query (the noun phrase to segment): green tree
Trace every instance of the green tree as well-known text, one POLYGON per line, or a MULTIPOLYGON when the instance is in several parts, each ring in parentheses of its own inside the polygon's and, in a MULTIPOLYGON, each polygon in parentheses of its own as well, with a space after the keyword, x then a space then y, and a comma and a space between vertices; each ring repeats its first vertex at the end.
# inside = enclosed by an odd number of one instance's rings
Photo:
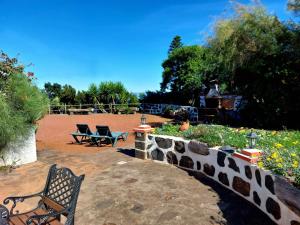
POLYGON ((128 92, 124 86, 121 82, 115 82, 110 81, 106 82, 101 82, 99 86, 98 91, 101 101, 105 103, 118 104, 122 104, 127 103, 128 99, 128 92))
POLYGON ((60 100, 62 103, 69 104, 74 104, 75 102, 76 93, 76 89, 71 86, 72 85, 64 85, 62 88, 62 90, 60 96, 60 100))
POLYGON ((206 54, 207 50, 205 47, 197 46, 186 46, 174 50, 169 56, 162 64, 163 69, 163 80, 161 84, 161 90, 164 92, 170 91, 174 95, 178 96, 178 103, 185 104, 194 104, 199 94, 202 81, 205 77, 206 71, 206 54))
POLYGON ((60 84, 56 83, 50 84, 52 83, 48 82, 44 84, 44 90, 45 92, 51 100, 55 98, 55 97, 59 97, 59 98, 61 97, 62 87, 60 84))
POLYGON ((293 12, 297 15, 299 14, 300 10, 300 0, 288 0, 288 10, 292 11, 293 12))
POLYGON ((238 5, 235 9, 235 13, 229 17, 218 21, 215 26, 215 35, 209 39, 209 46, 217 57, 217 62, 227 73, 220 74, 219 78, 230 88, 231 92, 243 95, 248 102, 243 115, 245 120, 249 122, 249 126, 279 127, 286 126, 300 127, 296 116, 299 112, 300 106, 294 96, 300 96, 300 78, 297 69, 300 65, 299 31, 299 27, 292 24, 287 25, 280 22, 276 16, 268 14, 264 8, 258 5, 248 6, 238 5))
POLYGON ((86 91, 78 91, 75 98, 75 104, 90 104, 90 102, 88 102, 88 96, 86 91))
POLYGON ((171 43, 169 48, 168 52, 169 56, 175 49, 183 47, 183 44, 181 40, 181 37, 177 35, 177 36, 174 37, 171 43))
POLYGON ((89 87, 86 93, 87 95, 87 97, 89 104, 99 104, 99 97, 98 99, 99 94, 97 86, 95 83, 92 83, 89 87))

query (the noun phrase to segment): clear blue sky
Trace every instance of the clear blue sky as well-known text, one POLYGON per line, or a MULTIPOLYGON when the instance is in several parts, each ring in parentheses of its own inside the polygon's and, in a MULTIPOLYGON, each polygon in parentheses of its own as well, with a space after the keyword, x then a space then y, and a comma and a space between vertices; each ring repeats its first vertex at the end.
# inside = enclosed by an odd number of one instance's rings
MULTIPOLYGON (((166 58, 168 47, 172 39, 176 35, 182 36, 184 44, 201 44, 205 39, 205 35, 213 22, 229 5, 228 0, 113 0, 107 1, 73 0, 0 0, 0 48, 12 57, 18 56, 20 62, 25 64, 34 63, 26 70, 35 72, 38 79, 37 83, 41 87, 48 81, 62 84, 69 83, 77 89, 86 89, 91 82, 99 83, 107 80, 122 81, 129 90, 135 92, 142 92, 146 90, 157 90, 161 81, 161 63, 166 58)), ((261 0, 268 10, 283 19, 292 17, 286 10, 286 0, 261 0)), ((245 0, 244 3, 250 2, 245 0)))

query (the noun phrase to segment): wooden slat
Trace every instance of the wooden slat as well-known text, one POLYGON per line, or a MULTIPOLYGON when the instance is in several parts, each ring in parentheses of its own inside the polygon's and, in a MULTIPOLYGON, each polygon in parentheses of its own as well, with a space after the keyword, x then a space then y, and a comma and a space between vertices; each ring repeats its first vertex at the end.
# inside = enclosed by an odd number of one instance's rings
MULTIPOLYGON (((26 222, 29 217, 34 215, 38 215, 47 214, 48 212, 44 210, 40 209, 38 209, 34 211, 26 214, 13 216, 9 218, 9 225, 26 225, 26 222)), ((49 218, 48 223, 45 225, 62 225, 57 219, 53 218, 49 218)), ((33 224, 36 224, 34 221, 33 224)))
POLYGON ((50 199, 44 196, 43 195, 42 200, 47 206, 48 206, 58 212, 64 210, 64 207, 50 199))

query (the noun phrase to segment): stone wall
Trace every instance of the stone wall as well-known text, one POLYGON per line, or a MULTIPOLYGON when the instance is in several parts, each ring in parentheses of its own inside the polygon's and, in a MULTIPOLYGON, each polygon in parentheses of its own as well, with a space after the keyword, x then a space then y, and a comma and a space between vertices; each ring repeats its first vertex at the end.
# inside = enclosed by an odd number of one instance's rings
POLYGON ((195 141, 191 141, 180 138, 167 136, 143 134, 136 138, 136 156, 142 158, 146 158, 172 164, 183 169, 201 172, 213 179, 225 187, 233 191, 259 208, 278 224, 283 225, 300 225, 300 191, 291 185, 283 178, 274 175, 269 171, 258 168, 255 164, 251 164, 245 161, 225 153, 217 148, 208 148, 206 144, 195 141))
POLYGON ((160 115, 164 113, 164 111, 168 108, 173 110, 177 110, 184 109, 189 112, 189 120, 192 121, 198 121, 198 109, 195 107, 189 106, 185 106, 169 104, 142 104, 141 106, 144 112, 147 113, 156 115, 160 115))
POLYGON ((29 135, 23 138, 21 138, 17 141, 13 143, 8 144, 4 149, 1 149, 0 154, 4 159, 5 161, 5 164, 1 158, 0 160, 0 166, 3 166, 4 164, 9 165, 20 165, 33 162, 37 160, 36 145, 35 129, 32 129, 29 135))

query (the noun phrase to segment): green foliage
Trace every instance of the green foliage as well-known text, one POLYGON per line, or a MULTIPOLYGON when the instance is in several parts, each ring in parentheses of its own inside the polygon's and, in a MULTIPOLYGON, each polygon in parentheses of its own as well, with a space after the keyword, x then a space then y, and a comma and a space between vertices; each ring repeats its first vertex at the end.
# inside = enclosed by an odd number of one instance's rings
POLYGON ((23 66, 18 64, 16 59, 11 59, 3 53, 0 62, 0 136, 0 151, 8 143, 13 141, 22 136, 26 136, 28 133, 28 129, 32 129, 33 125, 38 120, 44 116, 47 111, 48 99, 46 95, 44 94, 33 84, 32 79, 33 74, 29 72, 27 76, 23 73, 23 66))
POLYGON ((170 45, 168 52, 169 55, 176 49, 183 47, 183 44, 181 40, 181 37, 177 35, 177 36, 174 37, 170 45))
POLYGON ((66 104, 74 104, 75 102, 76 93, 76 89, 74 88, 70 85, 64 85, 61 91, 60 98, 61 102, 65 103, 66 104))
POLYGON ((94 104, 98 104, 99 102, 98 89, 96 84, 94 83, 92 83, 89 87, 87 91, 87 93, 89 101, 88 103, 91 104, 91 103, 94 104))
POLYGON ((300 9, 300 0, 288 0, 288 10, 292 11, 293 12, 297 15, 299 15, 300 9))
POLYGON ((16 112, 22 113, 23 117, 25 118, 25 122, 30 123, 34 123, 45 115, 47 111, 48 99, 46 95, 42 94, 38 88, 30 82, 28 81, 27 77, 22 74, 17 75, 12 75, 8 84, 7 95, 7 99, 12 109, 16 110, 16 112))
POLYGON ((267 13, 263 7, 255 5, 251 6, 236 5, 235 10, 235 14, 226 19, 220 20, 216 23, 215 30, 215 34, 209 41, 209 46, 214 54, 218 56, 217 61, 223 69, 218 78, 232 92, 242 95, 248 102, 242 114, 245 124, 250 126, 276 128, 284 127, 284 126, 293 128, 300 127, 299 121, 297 116, 300 112, 300 105, 294 96, 300 96, 300 78, 298 70, 300 63, 300 47, 299 43, 300 37, 300 32, 299 27, 292 23, 288 24, 283 24, 274 16, 267 13))
POLYGON ((28 130, 28 126, 25 122, 25 118, 19 113, 14 113, 11 108, 3 94, 0 94, 0 150, 8 143, 14 140, 18 137, 20 136, 24 136, 27 132, 28 130))
POLYGON ((163 80, 161 84, 161 91, 171 91, 173 95, 176 95, 181 103, 189 104, 193 105, 200 92, 200 88, 203 78, 205 75, 206 68, 204 63, 205 61, 206 48, 198 46, 187 46, 175 49, 163 63, 162 65, 164 70, 163 73, 163 80))
POLYGON ((50 100, 54 99, 55 97, 59 97, 59 98, 61 97, 62 87, 60 84, 56 83, 50 84, 52 83, 48 82, 44 84, 44 91, 48 96, 50 100))
POLYGON ((246 135, 252 131, 258 134, 259 140, 258 138, 257 148, 263 150, 263 155, 258 164, 260 166, 272 170, 274 173, 285 176, 292 180, 297 185, 300 187, 300 169, 299 165, 300 161, 300 131, 271 131, 255 129, 235 128, 217 125, 202 125, 195 126, 190 126, 189 130, 181 132, 178 125, 165 125, 161 128, 155 129, 155 134, 176 136, 183 137, 187 139, 194 139, 206 143, 211 147, 229 145, 241 149, 247 147, 247 140, 246 135))

